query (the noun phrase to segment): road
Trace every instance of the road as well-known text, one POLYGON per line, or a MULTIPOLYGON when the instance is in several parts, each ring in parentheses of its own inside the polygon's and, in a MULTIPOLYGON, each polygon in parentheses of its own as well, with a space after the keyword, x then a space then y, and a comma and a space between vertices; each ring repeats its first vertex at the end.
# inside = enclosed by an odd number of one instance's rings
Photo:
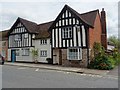
POLYGON ((71 73, 59 71, 49 70, 34 68, 22 67, 14 66, 10 66, 4 65, 2 68, 2 87, 5 88, 118 88, 118 79, 114 77, 103 76, 95 75, 83 74, 75 73, 71 73))

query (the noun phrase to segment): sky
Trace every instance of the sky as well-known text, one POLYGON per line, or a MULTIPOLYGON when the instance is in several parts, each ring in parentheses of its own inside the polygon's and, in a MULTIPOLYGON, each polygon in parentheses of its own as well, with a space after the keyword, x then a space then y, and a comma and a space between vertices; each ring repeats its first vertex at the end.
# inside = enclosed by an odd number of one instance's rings
POLYGON ((40 0, 41 1, 35 0, 29 0, 31 1, 25 0, 27 1, 23 0, 19 1, 20 0, 5 0, 0 2, 0 30, 6 30, 11 28, 11 27, 14 23, 18 17, 20 17, 34 22, 39 24, 55 20, 55 19, 58 15, 66 3, 68 5, 75 10, 80 13, 83 13, 94 10, 99 9, 99 11, 100 13, 103 7, 106 12, 107 29, 108 37, 112 35, 118 36, 118 1, 112 0, 108 0, 104 1, 104 0, 99 1, 91 0, 91 2, 86 0, 67 0, 56 0, 58 1, 53 0, 49 0, 49 3, 48 0, 44 0, 44 2, 40 0))

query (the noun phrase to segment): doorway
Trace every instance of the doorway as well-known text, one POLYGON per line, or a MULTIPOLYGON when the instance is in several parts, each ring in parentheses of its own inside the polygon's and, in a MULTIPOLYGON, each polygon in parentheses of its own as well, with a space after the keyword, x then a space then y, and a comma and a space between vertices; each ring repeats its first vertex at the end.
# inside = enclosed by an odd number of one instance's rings
POLYGON ((16 51, 15 50, 11 50, 11 62, 15 62, 16 60, 16 51))

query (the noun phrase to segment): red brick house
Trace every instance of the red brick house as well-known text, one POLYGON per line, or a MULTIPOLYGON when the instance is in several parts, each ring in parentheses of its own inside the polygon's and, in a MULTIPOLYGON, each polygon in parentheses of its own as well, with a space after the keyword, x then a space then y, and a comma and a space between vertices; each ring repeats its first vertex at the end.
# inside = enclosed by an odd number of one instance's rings
POLYGON ((8 60, 8 35, 7 37, 8 30, 4 30, 6 31, 1 31, 0 34, 0 39, 1 37, 0 44, 1 42, 0 48, 0 52, 5 59, 6 60, 8 60))

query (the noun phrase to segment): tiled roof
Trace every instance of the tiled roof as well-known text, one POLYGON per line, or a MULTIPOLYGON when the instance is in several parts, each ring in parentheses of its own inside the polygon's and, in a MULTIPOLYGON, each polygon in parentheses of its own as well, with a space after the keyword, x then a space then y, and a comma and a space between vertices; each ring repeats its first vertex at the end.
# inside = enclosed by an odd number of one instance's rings
POLYGON ((94 27, 94 24, 96 17, 98 11, 99 14, 99 10, 95 10, 81 14, 79 14, 82 18, 83 19, 87 22, 92 26, 94 27))
POLYGON ((50 35, 48 31, 49 28, 53 22, 52 20, 51 22, 43 23, 38 25, 36 30, 38 33, 35 38, 36 39, 42 38, 46 38, 50 37, 50 35))
POLYGON ((35 29, 37 29, 37 24, 33 22, 27 20, 19 17, 18 19, 21 21, 30 33, 37 33, 35 29))
MULTIPOLYGON (((24 25, 30 33, 36 33, 36 35, 35 39, 43 38, 47 38, 51 35, 48 33, 48 30, 53 23, 53 21, 45 23, 39 24, 35 23, 25 19, 19 17, 18 20, 20 20, 24 25)), ((67 5, 64 6, 66 7, 70 10, 76 15, 84 22, 89 25, 89 26, 94 27, 94 26, 95 19, 98 11, 99 14, 99 10, 96 10, 81 14, 80 14, 76 11, 67 5)))

